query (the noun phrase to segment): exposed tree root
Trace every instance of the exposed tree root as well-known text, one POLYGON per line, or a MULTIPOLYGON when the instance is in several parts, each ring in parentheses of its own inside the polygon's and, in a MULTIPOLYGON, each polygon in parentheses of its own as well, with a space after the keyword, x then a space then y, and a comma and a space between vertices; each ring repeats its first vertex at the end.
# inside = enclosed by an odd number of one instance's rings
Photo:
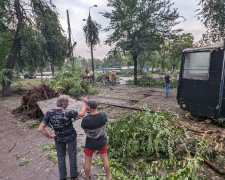
POLYGON ((37 118, 43 115, 42 112, 36 102, 39 101, 45 100, 57 97, 59 96, 59 92, 55 91, 49 87, 42 83, 39 87, 31 85, 31 89, 28 91, 23 93, 22 96, 21 105, 19 108, 20 112, 23 112, 31 117, 33 117, 37 118))

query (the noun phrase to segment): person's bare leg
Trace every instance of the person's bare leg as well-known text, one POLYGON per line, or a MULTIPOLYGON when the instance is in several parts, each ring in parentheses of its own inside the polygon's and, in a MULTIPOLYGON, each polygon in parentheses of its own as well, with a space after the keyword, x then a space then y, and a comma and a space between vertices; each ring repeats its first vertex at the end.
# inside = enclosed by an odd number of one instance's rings
POLYGON ((85 155, 85 161, 84 168, 85 176, 85 180, 89 180, 91 166, 92 156, 89 156, 85 155))
POLYGON ((100 156, 103 162, 104 167, 106 174, 106 176, 107 180, 111 180, 112 178, 110 172, 110 167, 107 155, 107 153, 103 154, 100 154, 100 156))

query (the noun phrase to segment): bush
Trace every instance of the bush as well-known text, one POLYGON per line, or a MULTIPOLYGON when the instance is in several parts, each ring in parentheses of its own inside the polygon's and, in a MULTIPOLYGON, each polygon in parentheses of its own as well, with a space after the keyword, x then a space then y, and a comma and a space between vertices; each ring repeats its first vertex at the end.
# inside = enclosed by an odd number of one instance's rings
POLYGON ((121 116, 115 121, 107 123, 107 134, 109 137, 108 148, 110 159, 126 165, 132 169, 141 172, 143 176, 143 179, 151 177, 150 179, 160 179, 157 175, 159 175, 160 169, 164 170, 167 170, 168 175, 160 178, 163 179, 179 179, 177 180, 186 179, 197 179, 197 170, 199 169, 202 162, 202 154, 205 146, 204 141, 196 141, 188 135, 186 130, 178 122, 177 116, 173 116, 167 111, 162 112, 158 111, 151 113, 149 109, 145 109, 145 112, 134 112, 131 114, 121 116), (196 155, 193 159, 189 152, 190 144, 194 143, 192 147, 197 147, 198 151, 197 150, 196 155), (152 161, 152 163, 147 162, 147 160, 152 161), (152 176, 156 174, 155 178, 152 176))
POLYGON ((134 112, 130 115, 124 115, 120 117, 114 122, 109 122, 107 129, 107 133, 110 138, 108 144, 110 146, 109 150, 114 158, 119 158, 125 161, 131 158, 142 156, 147 158, 156 153, 159 156, 168 156, 172 161, 174 157, 173 155, 174 147, 179 145, 185 143, 189 137, 185 132, 184 128, 175 126, 172 122, 167 121, 173 118, 167 111, 163 112, 157 111, 155 113, 151 113, 147 108, 145 113, 141 112, 134 112))
MULTIPOLYGON (((148 86, 160 88, 164 88, 165 86, 164 77, 155 78, 151 76, 143 76, 140 78, 138 78, 138 84, 141 86, 148 86)), ((175 77, 173 80, 172 78, 170 85, 171 85, 170 88, 177 88, 178 84, 177 85, 177 81, 175 77)), ((133 85, 134 83, 134 81, 132 80, 128 80, 126 84, 129 85, 133 85)))
POLYGON ((51 79, 49 84, 51 88, 55 90, 59 90, 66 94, 76 97, 80 97, 80 96, 88 94, 93 94, 98 92, 93 88, 92 84, 88 83, 89 82, 85 79, 82 79, 82 69, 80 68, 81 69, 76 68, 75 72, 69 71, 64 71, 62 70, 58 72, 57 73, 55 77, 51 79))
POLYGON ((130 77, 134 75, 134 71, 132 70, 128 70, 126 71, 122 71, 116 72, 117 76, 126 77, 130 77))

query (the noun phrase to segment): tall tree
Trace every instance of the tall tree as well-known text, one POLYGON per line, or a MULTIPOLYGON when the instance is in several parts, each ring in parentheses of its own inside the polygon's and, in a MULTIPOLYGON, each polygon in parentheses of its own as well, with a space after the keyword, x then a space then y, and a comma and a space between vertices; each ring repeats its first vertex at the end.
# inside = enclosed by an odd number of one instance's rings
POLYGON ((92 65, 93 77, 95 80, 94 71, 94 65, 93 50, 94 46, 100 43, 99 35, 99 31, 101 27, 101 25, 91 19, 90 12, 89 13, 89 14, 86 25, 83 28, 85 34, 85 38, 87 46, 91 48, 91 53, 92 65))
MULTIPOLYGON (((8 73, 5 73, 7 79, 12 80, 12 75, 11 70, 13 70, 20 50, 23 45, 22 43, 21 45, 23 33, 23 29, 29 26, 31 30, 32 29, 41 32, 46 41, 45 46, 48 57, 47 59, 54 65, 60 62, 64 62, 63 58, 66 50, 63 46, 65 39, 62 34, 62 30, 58 19, 58 15, 55 7, 51 0, 1 0, 0 5, 0 26, 5 28, 12 36, 12 44, 10 52, 7 59, 6 68, 8 73)), ((12 82, 3 81, 2 96, 7 96, 11 95, 10 87, 12 82)), ((24 42, 28 41, 23 41, 24 42)))
POLYGON ((12 44, 12 37, 10 33, 3 27, 0 24, 0 53, 1 51, 0 56, 0 70, 4 69, 5 67, 6 69, 6 63, 7 57, 10 51, 12 44))
POLYGON ((172 71, 174 71, 179 65, 181 61, 182 55, 182 53, 183 49, 193 47, 194 40, 194 36, 190 33, 184 33, 180 35, 175 40, 171 40, 171 41, 167 43, 170 43, 169 52, 169 60, 170 64, 172 67, 172 71))
POLYGON ((221 41, 224 37, 225 39, 225 1, 223 0, 198 0, 200 8, 196 10, 198 11, 197 17, 199 21, 200 20, 206 28, 207 29, 206 33, 203 34, 202 41, 199 43, 203 44, 221 41))
POLYGON ((107 31, 113 30, 114 32, 110 35, 106 41, 107 44, 111 45, 115 44, 115 47, 119 48, 123 51, 130 52, 133 59, 134 65, 134 83, 137 84, 137 63, 138 57, 141 52, 150 50, 152 51, 158 48, 163 42, 164 38, 171 37, 182 29, 173 29, 173 27, 179 23, 178 18, 180 17, 177 9, 172 9, 172 3, 168 0, 108 0, 108 6, 113 8, 112 12, 106 12, 102 13, 103 16, 110 19, 110 25, 104 30, 107 31))
POLYGON ((36 27, 38 28, 45 39, 46 43, 46 49, 48 56, 47 60, 51 66, 52 73, 54 76, 54 67, 57 66, 62 66, 65 60, 68 50, 66 39, 66 38, 63 34, 63 30, 59 21, 57 12, 56 7, 52 2, 53 1, 49 0, 49 3, 44 0, 32 0, 33 2, 33 9, 35 13, 37 16, 36 21, 37 25, 36 27))
POLYGON ((25 70, 32 74, 37 70, 41 72, 43 72, 43 69, 50 64, 49 63, 48 60, 47 62, 48 56, 46 49, 46 41, 42 34, 38 31, 34 29, 33 30, 31 26, 27 26, 26 28, 25 26, 22 32, 21 44, 22 44, 21 48, 17 61, 18 66, 22 72, 22 70, 25 70))
MULTIPOLYGON (((0 23, 3 26, 9 30, 13 35, 13 41, 11 49, 7 59, 6 69, 11 70, 13 71, 16 60, 17 55, 21 46, 21 38, 20 34, 24 26, 24 17, 22 13, 21 5, 19 0, 15 0, 13 3, 13 5, 11 1, 4 0, 2 3, 1 8, 2 12, 5 13, 6 17, 7 18, 5 18, 1 16, 0 23), (15 19, 17 20, 16 25, 14 24, 15 22, 14 18, 15 19), (13 12, 15 15, 15 16, 12 14, 13 12), (10 23, 14 22, 13 23, 13 24, 10 23)), ((11 95, 10 87, 12 78, 12 74, 11 71, 7 71, 6 70, 7 74, 5 74, 10 81, 3 81, 2 94, 2 96, 7 96, 11 95)))

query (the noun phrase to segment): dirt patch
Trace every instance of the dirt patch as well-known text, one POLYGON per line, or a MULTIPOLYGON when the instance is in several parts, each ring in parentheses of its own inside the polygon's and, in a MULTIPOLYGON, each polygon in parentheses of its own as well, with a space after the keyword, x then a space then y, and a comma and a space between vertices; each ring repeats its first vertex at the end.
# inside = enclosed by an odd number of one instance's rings
MULTIPOLYGON (((14 179, 21 180, 19 179, 31 180, 29 179, 40 180, 45 179, 52 180, 58 179, 58 165, 48 160, 45 153, 41 154, 39 150, 42 146, 50 143, 54 141, 45 138, 38 132, 36 128, 31 129, 27 126, 35 120, 26 119, 26 121, 21 121, 24 117, 11 115, 12 110, 20 106, 21 102, 21 96, 17 95, 7 98, 0 98, 1 105, 0 108, 0 139, 1 137, 0 146, 0 179, 14 179), (23 166, 19 165, 24 162, 28 162, 23 166)), ((128 106, 134 105, 141 108, 145 103, 152 111, 161 110, 167 110, 174 114, 181 116, 181 122, 184 126, 197 131, 210 131, 214 132, 219 129, 221 133, 216 133, 208 134, 208 139, 216 142, 213 144, 215 148, 218 143, 224 143, 225 132, 224 128, 222 128, 210 123, 210 119, 194 117, 180 109, 176 100, 176 89, 171 89, 169 98, 165 98, 165 94, 164 89, 156 88, 121 85, 115 85, 111 91, 109 87, 99 89, 100 93, 90 97, 97 98, 102 98, 107 101, 107 99, 123 102, 128 106)), ((133 109, 116 107, 109 103, 101 103, 98 110, 106 112, 111 121, 124 114, 131 113, 133 109)), ((209 168, 208 166, 204 165, 201 169, 201 177, 204 179, 224 179, 209 168)), ((74 127, 79 135, 77 138, 78 146, 84 145, 85 137, 84 133, 80 126, 81 119, 74 122, 74 127)), ((222 147, 217 155, 217 159, 213 160, 215 164, 223 168, 225 162, 223 154, 225 153, 222 147)), ((97 174, 104 174, 101 167, 94 164, 91 173, 92 179, 97 179, 97 174)), ((80 171, 83 169, 84 157, 82 150, 78 152, 78 168, 80 171)), ((191 131, 188 133, 195 135, 201 135, 191 131)), ((48 132, 52 130, 47 127, 48 132)), ((93 158, 96 159, 98 155, 93 158)), ((67 158, 67 165, 68 163, 68 156, 67 158)), ((69 173, 69 167, 68 169, 68 175, 69 173)))

